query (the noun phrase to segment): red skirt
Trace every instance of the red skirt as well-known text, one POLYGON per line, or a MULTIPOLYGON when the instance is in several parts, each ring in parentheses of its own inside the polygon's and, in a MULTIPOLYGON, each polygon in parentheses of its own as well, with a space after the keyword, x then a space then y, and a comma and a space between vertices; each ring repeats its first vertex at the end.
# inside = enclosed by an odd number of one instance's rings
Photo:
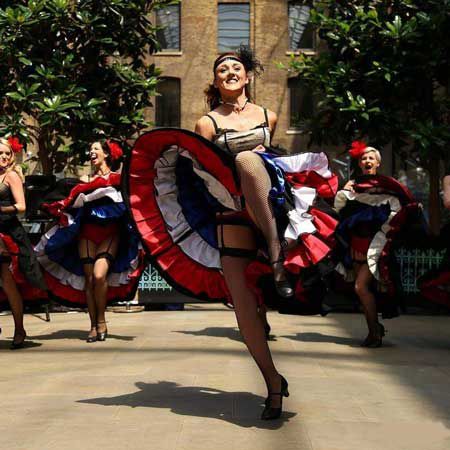
POLYGON ((88 240, 92 242, 97 246, 106 240, 111 238, 119 233, 119 224, 116 222, 112 222, 105 225, 101 225, 92 223, 86 223, 82 224, 79 235, 79 239, 84 239, 88 240))

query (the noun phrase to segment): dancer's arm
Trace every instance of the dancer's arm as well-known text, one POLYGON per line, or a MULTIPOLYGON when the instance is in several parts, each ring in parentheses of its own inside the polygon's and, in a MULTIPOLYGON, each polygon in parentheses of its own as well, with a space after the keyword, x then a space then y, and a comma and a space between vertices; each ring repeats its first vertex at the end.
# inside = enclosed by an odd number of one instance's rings
POLYGON ((277 116, 275 112, 268 110, 267 109, 268 121, 268 125, 270 129, 272 139, 275 132, 277 124, 277 116))
POLYGON ((9 186, 11 190, 13 197, 15 201, 14 205, 8 206, 4 206, 0 207, 0 212, 5 213, 21 213, 25 212, 26 207, 23 187, 22 181, 17 173, 13 171, 10 171, 7 176, 5 180, 9 186))

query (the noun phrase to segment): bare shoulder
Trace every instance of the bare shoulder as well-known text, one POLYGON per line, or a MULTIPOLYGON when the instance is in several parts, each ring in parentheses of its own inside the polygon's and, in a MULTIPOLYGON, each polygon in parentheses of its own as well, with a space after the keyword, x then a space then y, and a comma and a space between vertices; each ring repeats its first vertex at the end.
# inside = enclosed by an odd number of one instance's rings
POLYGON ((209 117, 205 115, 200 118, 197 122, 195 126, 195 132, 209 140, 211 140, 214 136, 215 132, 214 127, 212 121, 209 117))
POLYGON ((22 185, 22 180, 18 173, 16 171, 12 170, 10 170, 7 174, 4 181, 11 185, 22 185))

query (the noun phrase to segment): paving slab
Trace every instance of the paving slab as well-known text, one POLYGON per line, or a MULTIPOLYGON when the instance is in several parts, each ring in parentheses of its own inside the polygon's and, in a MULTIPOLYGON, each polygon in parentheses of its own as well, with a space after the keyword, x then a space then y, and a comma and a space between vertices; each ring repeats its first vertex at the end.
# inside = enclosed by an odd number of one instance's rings
POLYGON ((358 345, 366 333, 363 317, 358 314, 333 314, 325 318, 269 314, 273 335, 269 343, 277 366, 289 381, 291 396, 285 400, 283 417, 274 423, 259 420, 266 394, 264 384, 240 337, 233 312, 219 305, 186 305, 185 311, 157 311, 129 314, 107 313, 109 336, 106 342, 85 343, 89 322, 86 314, 53 313, 49 324, 37 316, 26 315, 25 322, 29 338, 25 349, 13 352, 8 349, 13 331, 11 317, 1 315, 0 359, 0 450, 129 450, 251 450, 445 450, 450 449, 450 316, 404 316, 384 323, 389 331, 381 349, 364 349, 358 345))

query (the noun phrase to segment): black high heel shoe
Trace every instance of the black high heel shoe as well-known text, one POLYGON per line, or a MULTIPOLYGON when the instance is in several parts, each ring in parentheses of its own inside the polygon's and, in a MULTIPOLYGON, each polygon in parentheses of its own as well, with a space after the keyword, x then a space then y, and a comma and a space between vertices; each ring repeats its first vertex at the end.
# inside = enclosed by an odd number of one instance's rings
MULTIPOLYGON (((105 330, 106 331, 100 332, 97 330, 97 341, 105 341, 107 337, 108 333, 107 327, 105 330)), ((98 322, 97 325, 98 328, 98 324, 106 324, 106 322, 98 322)))
POLYGON ((377 322, 377 326, 378 332, 376 336, 368 335, 365 340, 361 343, 361 347, 372 348, 378 348, 382 346, 382 338, 386 335, 386 331, 383 325, 377 322))
POLYGON ((27 336, 25 331, 24 334, 15 333, 14 336, 13 340, 10 346, 11 351, 12 350, 16 350, 24 348, 25 342, 27 336), (16 336, 20 336, 23 338, 19 341, 16 341, 16 336))
POLYGON ((269 394, 265 401, 265 407, 262 413, 261 418, 263 420, 273 420, 277 419, 281 416, 282 410, 282 401, 283 397, 289 397, 288 384, 287 380, 280 374, 281 380, 281 387, 280 392, 275 393, 271 392, 269 394), (271 406, 271 396, 281 396, 280 403, 280 407, 275 408, 271 406))
POLYGON ((284 261, 284 257, 280 257, 279 259, 271 263, 272 268, 274 273, 274 283, 277 294, 281 297, 286 299, 294 297, 294 290, 290 283, 287 279, 277 281, 275 278, 275 271, 276 273, 275 265, 281 265, 283 272, 284 270, 282 265, 284 261))

